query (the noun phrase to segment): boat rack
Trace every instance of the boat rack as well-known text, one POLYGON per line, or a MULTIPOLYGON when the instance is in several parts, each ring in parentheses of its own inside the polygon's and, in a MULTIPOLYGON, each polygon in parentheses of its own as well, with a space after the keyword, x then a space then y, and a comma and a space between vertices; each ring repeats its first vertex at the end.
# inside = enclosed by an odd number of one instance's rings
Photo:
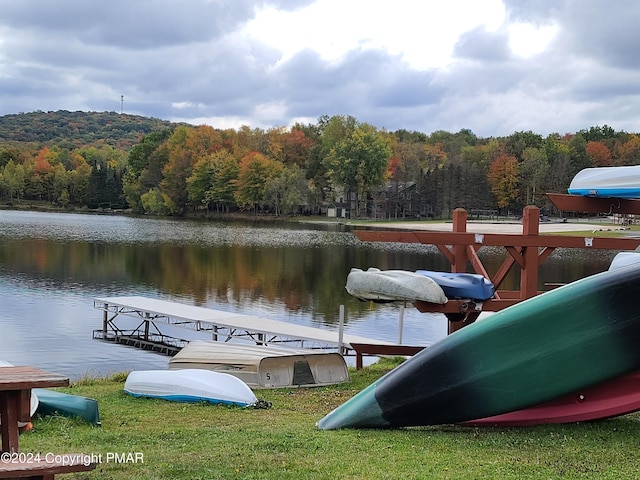
MULTIPOLYGON (((522 234, 484 234, 467 232, 467 211, 460 208, 453 211, 453 232, 448 232, 369 230, 361 230, 353 232, 361 241, 418 243, 435 245, 450 262, 452 273, 465 273, 470 268, 473 273, 481 274, 495 285, 496 292, 493 298, 483 302, 478 302, 467 299, 451 299, 444 305, 415 301, 414 306, 421 312, 444 313, 449 321, 448 329, 449 333, 475 321, 483 311, 491 312, 500 310, 542 293, 538 288, 538 271, 541 264, 558 248, 608 249, 615 250, 633 250, 640 246, 640 238, 618 238, 547 235, 539 235, 540 209, 535 206, 524 207, 522 220, 523 230, 522 234), (490 276, 478 255, 479 249, 485 246, 502 246, 508 254, 500 267, 490 276), (520 268, 520 290, 499 290, 500 286, 512 268, 520 268)), ((592 208, 609 208, 610 202, 592 208)), ((640 213, 640 201, 636 201, 638 206, 640 213)))

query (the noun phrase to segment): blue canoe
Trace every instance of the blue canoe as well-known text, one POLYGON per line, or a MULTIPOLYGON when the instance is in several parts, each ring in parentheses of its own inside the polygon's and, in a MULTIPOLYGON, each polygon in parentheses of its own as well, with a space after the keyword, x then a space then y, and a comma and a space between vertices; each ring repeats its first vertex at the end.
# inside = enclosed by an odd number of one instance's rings
POLYGON ((448 299, 453 299, 460 298, 486 301, 494 296, 495 290, 493 283, 480 274, 460 273, 452 273, 436 271, 422 270, 417 270, 416 273, 432 279, 441 287, 448 299))

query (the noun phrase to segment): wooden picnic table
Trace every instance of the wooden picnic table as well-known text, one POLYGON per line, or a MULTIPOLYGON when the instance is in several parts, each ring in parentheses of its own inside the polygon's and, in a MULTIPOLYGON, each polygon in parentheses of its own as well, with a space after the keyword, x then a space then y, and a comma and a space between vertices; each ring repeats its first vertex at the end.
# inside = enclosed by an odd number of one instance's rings
POLYGON ((0 433, 2 437, 2 452, 19 452, 19 429, 18 422, 31 422, 30 408, 31 389, 36 388, 43 388, 69 386, 69 378, 59 374, 47 372, 40 369, 28 366, 8 366, 0 368, 0 433))
POLYGON ((69 377, 27 366, 1 366, 0 371, 0 433, 2 437, 2 459, 0 459, 0 479, 7 479, 28 478, 32 480, 54 480, 55 475, 76 472, 89 471, 96 468, 96 464, 78 460, 85 458, 77 454, 55 455, 47 455, 41 458, 39 454, 32 456, 19 453, 19 427, 18 422, 31 422, 30 401, 33 388, 43 388, 69 386, 69 377))

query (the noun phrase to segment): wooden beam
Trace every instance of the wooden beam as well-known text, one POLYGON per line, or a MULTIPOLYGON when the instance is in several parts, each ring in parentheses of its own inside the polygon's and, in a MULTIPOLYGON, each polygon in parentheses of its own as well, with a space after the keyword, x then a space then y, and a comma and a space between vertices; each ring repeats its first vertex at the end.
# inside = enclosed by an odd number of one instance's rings
MULTIPOLYGON (((452 299, 443 305, 420 301, 414 301, 413 304, 416 309, 422 313, 435 313, 454 314, 471 312, 475 312, 479 313, 483 311, 498 311, 518 303, 525 299, 518 296, 511 295, 511 298, 492 299, 482 302, 477 303, 463 300, 452 299)), ((510 291, 500 291, 499 293, 502 295, 510 291)), ((510 292, 518 294, 520 292, 510 292)))
POLYGON ((547 196, 551 201, 559 210, 571 212, 575 212, 613 214, 631 214, 640 215, 640 200, 615 198, 591 197, 587 196, 564 194, 556 194, 548 193, 547 196))
POLYGON ((395 242, 407 240, 396 240, 399 233, 411 233, 404 238, 413 238, 418 240, 412 243, 430 244, 438 246, 445 245, 502 246, 569 248, 606 249, 619 250, 633 250, 640 245, 640 238, 586 237, 582 236, 542 235, 496 234, 481 234, 482 240, 478 242, 480 235, 472 233, 440 232, 416 231, 408 232, 386 231, 366 231, 358 230, 353 232, 361 241, 395 242))

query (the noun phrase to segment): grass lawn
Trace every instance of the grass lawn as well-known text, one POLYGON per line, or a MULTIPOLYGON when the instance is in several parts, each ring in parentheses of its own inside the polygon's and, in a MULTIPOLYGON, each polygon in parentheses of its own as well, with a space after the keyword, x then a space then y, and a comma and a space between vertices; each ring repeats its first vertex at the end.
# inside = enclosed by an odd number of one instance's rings
POLYGON ((53 416, 35 418, 33 430, 21 435, 21 451, 26 452, 57 453, 78 452, 103 458, 94 472, 64 476, 64 478, 145 479, 481 479, 627 479, 638 478, 640 469, 640 416, 634 415, 593 423, 517 428, 476 428, 451 425, 390 430, 351 430, 321 431, 314 423, 398 363, 401 359, 386 359, 359 371, 351 370, 351 382, 339 386, 299 389, 256 390, 257 397, 273 403, 269 410, 201 404, 184 404, 130 397, 123 392, 124 373, 105 379, 87 379, 61 391, 97 398, 100 406, 102 427, 91 427, 77 420, 53 416))

